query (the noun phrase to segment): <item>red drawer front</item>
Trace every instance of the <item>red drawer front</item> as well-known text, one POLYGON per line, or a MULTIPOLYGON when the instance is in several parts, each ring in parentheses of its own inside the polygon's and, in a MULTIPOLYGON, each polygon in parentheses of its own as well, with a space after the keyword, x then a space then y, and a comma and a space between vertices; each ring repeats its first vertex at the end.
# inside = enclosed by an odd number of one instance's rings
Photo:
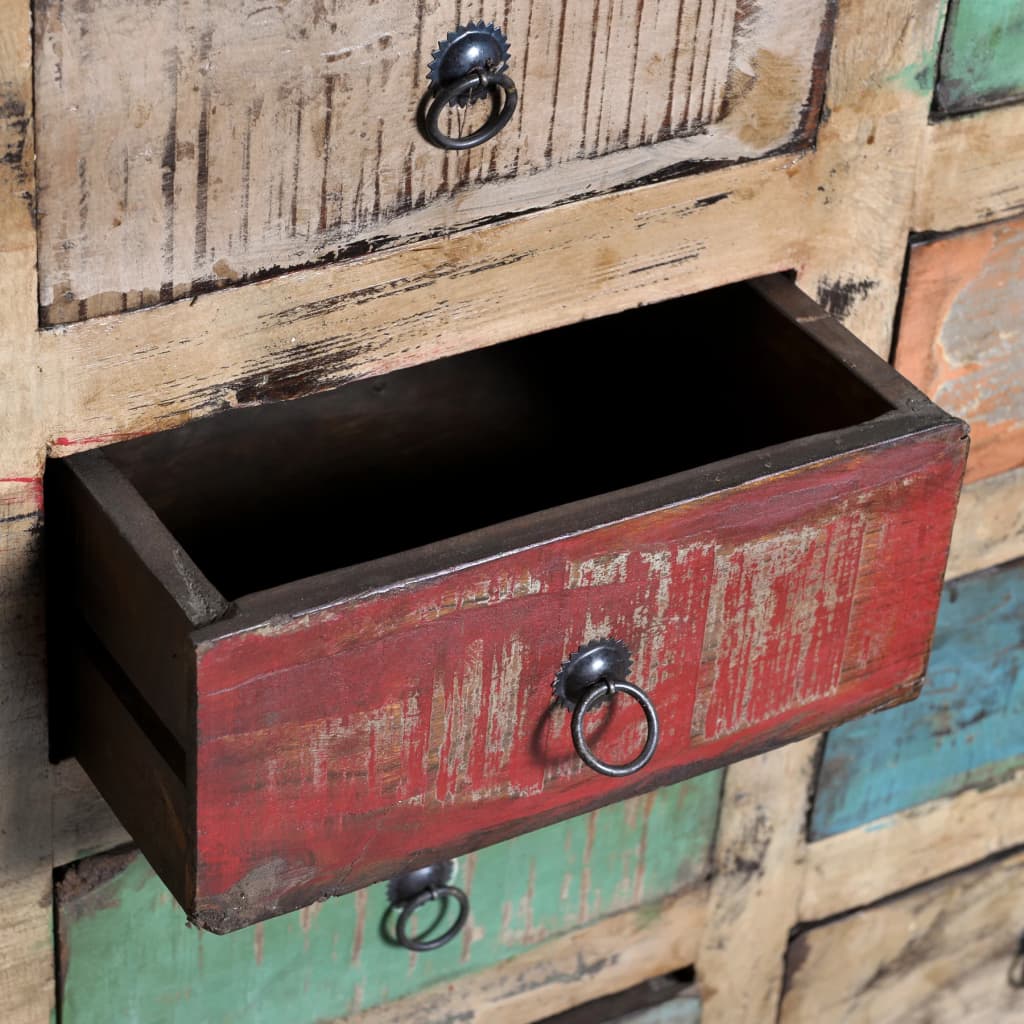
MULTIPOLYGON (((196 773, 197 917, 216 931, 283 911, 387 877, 443 848, 468 850, 819 730, 857 713, 912 696, 926 663, 961 477, 964 447, 959 424, 817 464, 422 581, 339 604, 289 620, 199 644, 196 773), (662 740, 651 764, 636 776, 615 781, 586 769, 572 748, 568 712, 553 704, 551 684, 560 665, 580 644, 601 635, 623 640, 633 652, 632 680, 649 692, 661 716, 662 740)), ((609 712, 593 714, 594 746, 608 760, 627 761, 643 745, 643 721, 635 706, 619 698, 609 712)))

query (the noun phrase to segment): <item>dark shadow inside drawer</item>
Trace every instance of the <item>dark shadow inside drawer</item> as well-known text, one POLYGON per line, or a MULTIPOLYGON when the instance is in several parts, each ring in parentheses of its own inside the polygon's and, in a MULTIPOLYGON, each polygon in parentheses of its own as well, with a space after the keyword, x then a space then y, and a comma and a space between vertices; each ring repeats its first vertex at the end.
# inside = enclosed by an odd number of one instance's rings
POLYGON ((770 446, 863 423, 892 409, 890 403, 753 288, 733 286, 511 341, 353 383, 311 398, 225 413, 169 432, 118 444, 105 450, 216 587, 230 599, 312 575, 376 559, 536 512, 622 489, 770 446))

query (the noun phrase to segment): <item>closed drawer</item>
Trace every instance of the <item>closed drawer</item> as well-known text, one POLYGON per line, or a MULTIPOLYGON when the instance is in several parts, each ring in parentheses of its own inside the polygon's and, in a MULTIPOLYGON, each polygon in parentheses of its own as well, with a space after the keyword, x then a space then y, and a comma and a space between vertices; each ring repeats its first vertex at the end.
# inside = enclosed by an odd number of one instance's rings
MULTIPOLYGON (((716 767, 913 695, 926 663, 966 449, 965 427, 935 407, 783 278, 769 278, 389 374, 298 403, 238 412, 53 463, 47 476, 56 593, 68 619, 50 631, 74 646, 69 713, 70 745, 186 909, 206 928, 227 930, 567 816, 716 767), (624 644, 633 664, 615 671, 646 691, 660 718, 661 743, 642 771, 611 779, 583 765, 551 683, 578 647, 604 638, 624 644)), ((651 734, 637 704, 620 694, 587 719, 591 747, 609 764, 628 762, 651 734)))
MULTIPOLYGON (((96 855, 68 867, 56 886, 60 1021, 70 1024, 138 1020, 150 1024, 281 1024, 315 1024, 357 1016, 365 1023, 458 1020, 468 1007, 478 1020, 537 1021, 557 1006, 608 990, 611 975, 621 989, 653 973, 684 967, 699 943, 702 897, 716 826, 721 777, 714 773, 496 845, 461 859, 454 882, 469 895, 469 922, 455 941, 428 953, 411 954, 388 940, 395 923, 384 885, 372 887, 216 940, 184 925, 181 913, 150 866, 137 852, 96 855)), ((421 927, 434 916, 427 908, 416 922, 421 927)))
POLYGON ((1018 854, 952 876, 800 934, 788 951, 786 987, 778 1019, 783 1024, 816 1024, 821 1021, 841 1021, 845 1024, 961 1024, 965 1021, 1004 1024, 1019 1021, 1024 1013, 1024 857, 1018 854))
POLYGON ((826 740, 810 824, 815 839, 849 830, 971 788, 985 790, 1006 781, 1024 766, 1024 632, 1024 560, 946 583, 940 608, 926 683, 919 699, 911 704, 847 724, 831 732, 826 740))
POLYGON ((286 268, 358 254, 629 186, 811 144, 820 113, 834 6, 831 0, 780 0, 756 6, 739 0, 668 0, 648 5, 520 0, 494 8, 462 3, 414 5, 398 0, 361 4, 300 0, 279 4, 240 0, 212 5, 196 0, 69 0, 53 3, 35 3, 35 112, 38 186, 40 301, 43 323, 55 324, 154 304, 286 268), (460 22, 497 20, 509 43, 509 71, 521 97, 513 118, 494 141, 466 153, 446 152, 427 143, 416 126, 433 51, 460 22))
POLYGON ((895 356, 895 368, 944 408, 969 421, 972 433, 972 449, 966 472, 967 483, 1024 467, 1024 222, 1023 217, 916 240, 910 248, 904 297, 895 356))
POLYGON ((944 114, 956 114, 1024 100, 1024 13, 1018 0, 987 0, 983 3, 972 3, 967 0, 950 0, 943 38, 935 100, 937 111, 944 114))

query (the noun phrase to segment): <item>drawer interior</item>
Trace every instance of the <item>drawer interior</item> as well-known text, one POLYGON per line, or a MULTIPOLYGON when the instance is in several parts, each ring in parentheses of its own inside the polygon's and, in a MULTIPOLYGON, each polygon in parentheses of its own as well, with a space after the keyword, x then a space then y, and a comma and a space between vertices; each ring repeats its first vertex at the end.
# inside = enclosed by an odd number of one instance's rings
POLYGON ((308 576, 389 555, 455 535, 785 442, 862 423, 893 408, 889 403, 753 290, 742 284, 586 322, 352 383, 313 398, 229 412, 161 434, 122 443, 106 450, 212 582, 229 599, 308 576))

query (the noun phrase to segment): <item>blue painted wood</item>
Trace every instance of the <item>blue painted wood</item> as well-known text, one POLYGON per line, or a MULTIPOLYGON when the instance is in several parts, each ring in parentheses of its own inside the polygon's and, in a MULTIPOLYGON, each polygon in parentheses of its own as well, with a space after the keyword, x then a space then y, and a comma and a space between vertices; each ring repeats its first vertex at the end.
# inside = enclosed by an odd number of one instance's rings
POLYGON ((846 724, 832 731, 827 738, 811 822, 812 839, 842 832, 920 804, 970 788, 997 784, 1024 766, 1024 564, 1023 560, 951 582, 945 587, 925 688, 917 701, 846 724))

